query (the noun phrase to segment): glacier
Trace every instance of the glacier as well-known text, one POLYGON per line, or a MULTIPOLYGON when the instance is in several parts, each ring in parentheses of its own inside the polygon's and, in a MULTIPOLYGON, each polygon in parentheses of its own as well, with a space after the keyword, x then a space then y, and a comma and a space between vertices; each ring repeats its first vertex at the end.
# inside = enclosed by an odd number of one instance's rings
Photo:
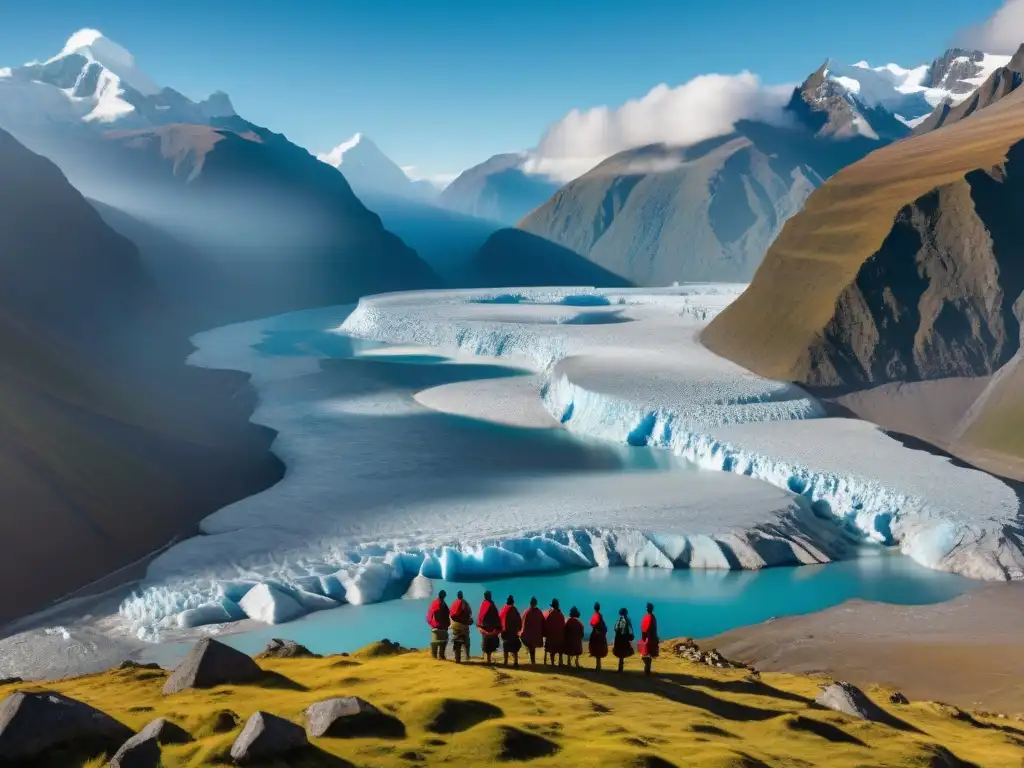
POLYGON ((705 323, 741 292, 744 286, 694 285, 660 291, 579 289, 564 293, 551 289, 511 292, 448 292, 441 296, 407 294, 365 298, 340 328, 352 335, 445 348, 452 346, 478 354, 523 356, 544 372, 543 401, 549 412, 571 430, 613 441, 666 448, 701 467, 749 476, 792 491, 859 531, 867 540, 900 546, 901 551, 927 567, 985 580, 1024 579, 1021 503, 1014 490, 996 477, 955 465, 944 457, 909 449, 873 425, 852 419, 826 418, 821 405, 795 385, 765 380, 718 357, 701 345, 698 336, 705 323), (607 307, 631 307, 633 322, 591 328, 569 325, 560 314, 551 322, 551 310, 590 296, 607 307), (492 302, 507 304, 499 314, 478 311, 492 302), (518 321, 510 315, 509 300, 511 296, 522 313, 518 321))
POLYGON ((711 353, 698 342, 700 330, 744 289, 730 284, 691 284, 662 289, 518 289, 401 293, 364 298, 358 305, 312 310, 219 328, 196 336, 190 364, 247 371, 260 396, 253 420, 278 431, 274 449, 288 467, 284 479, 272 488, 223 508, 201 522, 201 534, 173 546, 150 562, 144 582, 120 606, 116 629, 144 640, 166 639, 201 626, 251 620, 272 624, 346 603, 361 604, 426 593, 428 579, 470 581, 501 575, 611 566, 728 569, 819 563, 853 556, 873 542, 894 545, 926 566, 984 579, 1021 579, 1022 552, 1003 528, 1017 519, 1019 503, 1011 488, 993 477, 905 447, 870 424, 827 417, 820 403, 794 384, 765 380, 711 353), (631 466, 638 455, 651 465, 631 466))

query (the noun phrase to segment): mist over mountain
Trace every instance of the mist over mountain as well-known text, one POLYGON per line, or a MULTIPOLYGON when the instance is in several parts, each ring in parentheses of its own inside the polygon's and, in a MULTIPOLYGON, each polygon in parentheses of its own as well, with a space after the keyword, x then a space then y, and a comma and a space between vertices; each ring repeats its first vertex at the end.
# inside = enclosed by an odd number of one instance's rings
POLYGON ((0 558, 0 580, 19 589, 4 591, 0 621, 22 614, 133 561, 191 528, 199 518, 234 499, 267 486, 280 476, 280 464, 269 452, 271 435, 247 421, 254 403, 243 374, 186 367, 186 321, 149 273, 134 244, 112 230, 51 162, 31 152, 0 130, 0 227, 5 235, 0 266, 2 306, 0 313, 0 389, 4 405, 0 412, 0 524, 4 531, 4 556, 0 558))
POLYGON ((157 87, 139 69, 127 51, 91 30, 74 35, 59 55, 46 62, 13 69, 0 80, 0 103, 14 108, 0 108, 0 123, 28 146, 55 161, 84 195, 125 215, 107 217, 116 226, 132 220, 148 226, 131 229, 142 249, 167 254, 160 237, 169 237, 186 245, 196 272, 164 287, 198 313, 195 323, 215 324, 310 306, 348 302, 368 293, 439 285, 437 276, 360 202, 343 175, 281 136, 236 116, 225 94, 195 104, 171 89, 157 87), (163 232, 151 240, 142 233, 163 232))
POLYGON ((442 191, 438 198, 439 204, 457 212, 507 225, 515 224, 533 210, 546 202, 560 187, 559 183, 543 174, 527 172, 526 167, 529 158, 523 153, 498 154, 463 172, 442 191))
MULTIPOLYGON (((523 218, 517 228, 569 249, 625 280, 640 285, 665 285, 675 281, 712 280, 748 281, 787 220, 800 210, 811 192, 834 173, 882 146, 909 136, 914 126, 926 120, 936 104, 971 103, 972 94, 1007 58, 953 49, 928 65, 909 70, 894 64, 873 68, 864 61, 850 67, 829 59, 790 94, 775 113, 768 99, 754 111, 764 118, 735 120, 732 130, 707 140, 681 145, 659 143, 619 152, 559 189, 550 200, 523 218)), ((722 81, 732 89, 753 88, 755 82, 722 81)), ((714 115, 704 122, 714 126, 722 117, 714 115)), ((493 243, 487 251, 494 258, 493 243)))

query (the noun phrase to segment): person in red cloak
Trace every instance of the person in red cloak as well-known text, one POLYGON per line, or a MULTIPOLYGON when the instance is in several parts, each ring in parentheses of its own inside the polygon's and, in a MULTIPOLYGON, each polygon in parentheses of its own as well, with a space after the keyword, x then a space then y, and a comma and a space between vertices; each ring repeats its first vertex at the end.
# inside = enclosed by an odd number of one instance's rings
POLYGON ((508 666, 510 654, 514 660, 514 667, 518 668, 519 661, 518 657, 522 644, 519 635, 523 625, 522 619, 514 603, 514 597, 509 595, 499 614, 502 644, 504 655, 504 665, 508 666))
POLYGON ((464 600, 463 591, 458 591, 456 600, 451 607, 451 616, 453 640, 453 646, 456 663, 461 663, 463 650, 468 661, 470 657, 470 630, 473 624, 472 612, 468 603, 464 600))
POLYGON ((450 624, 450 613, 449 608, 445 602, 446 592, 442 590, 430 605, 427 614, 427 622, 431 629, 431 654, 434 659, 445 660, 446 649, 450 624))
POLYGON ((487 664, 492 664, 492 655, 498 648, 500 643, 501 623, 499 611, 492 599, 491 591, 486 591, 478 612, 477 625, 482 637, 482 651, 486 656, 487 664))
POLYGON ((601 613, 601 607, 599 603, 595 603, 594 608, 594 613, 590 621, 591 632, 589 640, 589 652, 590 656, 596 659, 596 669, 601 670, 601 660, 608 655, 607 626, 601 613))
POLYGON ((530 606, 522 616, 522 629, 519 636, 528 650, 532 666, 536 664, 536 650, 544 645, 544 615, 538 607, 537 597, 531 597, 530 606))
POLYGON ((624 668, 624 663, 625 659, 633 656, 635 652, 632 644, 634 639, 633 626, 628 616, 628 612, 626 608, 621 608, 619 612, 619 617, 614 628, 614 634, 613 653, 618 659, 618 671, 622 672, 624 668))
POLYGON ((560 609, 558 600, 553 598, 550 609, 544 615, 545 665, 550 655, 552 665, 554 665, 556 654, 558 657, 558 666, 564 666, 564 648, 565 618, 560 609))
POLYGON ((654 608, 653 604, 648 603, 646 607, 647 612, 641 623, 641 639, 638 644, 638 648, 643 661, 645 675, 649 676, 651 672, 652 661, 659 655, 659 640, 657 624, 657 620, 654 614, 654 608))
POLYGON ((579 619, 580 611, 575 607, 571 607, 569 617, 565 622, 564 633, 564 650, 570 665, 574 663, 576 667, 580 668, 580 658, 583 652, 583 642, 585 631, 584 627, 579 619))

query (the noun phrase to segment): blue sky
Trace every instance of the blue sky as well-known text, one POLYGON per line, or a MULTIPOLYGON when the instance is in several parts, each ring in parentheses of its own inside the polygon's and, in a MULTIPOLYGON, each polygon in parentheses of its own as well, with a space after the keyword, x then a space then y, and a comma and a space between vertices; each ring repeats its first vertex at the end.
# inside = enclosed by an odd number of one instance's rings
POLYGON ((799 81, 829 56, 849 62, 917 64, 940 54, 963 27, 985 20, 1000 6, 1000 0, 876 0, 830 4, 817 0, 632 0, 521 0, 515 3, 480 0, 292 0, 174 0, 90 0, 41 0, 6 9, 0 31, 0 67, 55 55, 71 32, 94 26, 134 53, 140 66, 156 81, 198 99, 219 88, 228 92, 242 116, 280 132, 313 151, 328 149, 357 131, 363 131, 400 165, 415 165, 424 176, 459 171, 496 153, 532 147, 547 126, 571 109, 617 104, 643 95, 660 82, 678 85, 701 73, 753 71, 769 84, 799 81))

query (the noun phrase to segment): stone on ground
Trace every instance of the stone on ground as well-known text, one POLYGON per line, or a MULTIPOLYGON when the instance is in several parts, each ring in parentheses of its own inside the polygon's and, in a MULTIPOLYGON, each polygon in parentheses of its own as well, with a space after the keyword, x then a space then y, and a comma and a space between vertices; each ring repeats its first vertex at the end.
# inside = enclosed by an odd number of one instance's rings
POLYGON ((255 657, 258 659, 275 658, 321 658, 320 654, 315 654, 304 646, 294 641, 278 639, 271 639, 271 640, 263 651, 255 657))
POLYGON ((225 684, 240 684, 256 682, 263 676, 263 672, 253 659, 247 655, 211 638, 202 638, 168 677, 163 690, 164 695, 173 694, 189 688, 207 688, 225 684))
POLYGON ((247 721, 241 733, 232 746, 230 753, 232 758, 238 762, 261 760, 280 757, 309 746, 306 732, 301 726, 279 717, 262 711, 257 711, 247 721))
POLYGON ((114 750, 134 734, 130 728, 106 714, 84 703, 51 691, 31 692, 19 691, 0 701, 0 766, 6 762, 35 760, 48 750, 61 745, 93 746, 114 750))
POLYGON ((158 768, 161 764, 161 746, 171 744, 184 744, 194 740, 191 735, 178 725, 164 718, 158 718, 148 724, 121 746, 110 761, 109 768, 158 768))
POLYGON ((335 698, 317 702, 308 707, 305 713, 308 733, 312 738, 331 737, 350 737, 362 730, 361 726, 370 722, 386 718, 380 710, 362 698, 353 696, 335 698))
POLYGON ((825 687, 822 692, 816 699, 817 704, 850 716, 871 721, 884 721, 887 717, 886 713, 876 705, 857 687, 847 682, 836 682, 825 687))

